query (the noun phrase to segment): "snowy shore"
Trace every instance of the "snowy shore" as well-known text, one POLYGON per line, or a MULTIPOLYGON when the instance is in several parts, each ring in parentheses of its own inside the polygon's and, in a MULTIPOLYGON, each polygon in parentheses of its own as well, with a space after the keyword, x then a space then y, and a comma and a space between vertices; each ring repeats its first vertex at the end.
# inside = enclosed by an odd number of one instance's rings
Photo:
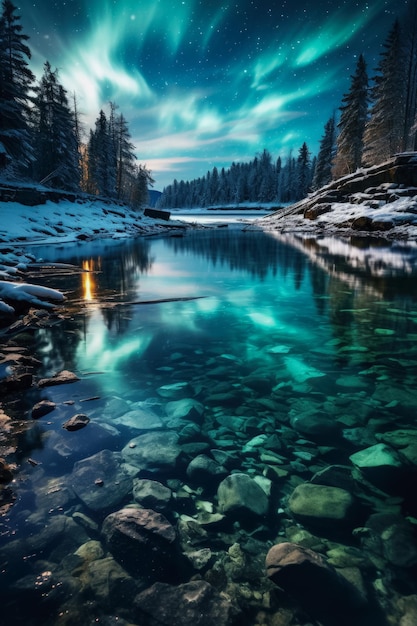
POLYGON ((24 249, 26 244, 65 243, 96 238, 124 238, 155 235, 185 229, 185 223, 172 220, 168 222, 144 216, 142 212, 134 211, 118 204, 112 204, 91 200, 76 202, 64 200, 57 203, 49 201, 45 204, 28 206, 14 202, 0 202, 0 314, 13 315, 16 308, 15 303, 25 303, 38 307, 48 308, 62 301, 62 295, 56 290, 24 284, 25 270, 38 259, 24 249))

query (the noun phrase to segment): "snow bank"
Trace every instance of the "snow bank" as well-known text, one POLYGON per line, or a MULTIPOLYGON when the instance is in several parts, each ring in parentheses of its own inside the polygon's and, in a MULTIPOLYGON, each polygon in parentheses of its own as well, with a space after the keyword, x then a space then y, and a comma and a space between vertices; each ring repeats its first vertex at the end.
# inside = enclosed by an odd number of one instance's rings
POLYGON ((185 228, 185 224, 178 221, 157 220, 144 216, 142 212, 132 210, 127 207, 98 200, 88 199, 76 201, 64 200, 57 202, 48 201, 44 204, 28 206, 15 202, 0 202, 0 314, 13 315, 16 309, 16 303, 26 303, 30 306, 49 309, 63 301, 63 295, 57 291, 17 281, 18 277, 24 279, 24 272, 28 264, 37 261, 35 257, 26 253, 24 247, 25 243, 66 243, 100 237, 122 238, 163 233, 174 228, 185 228))

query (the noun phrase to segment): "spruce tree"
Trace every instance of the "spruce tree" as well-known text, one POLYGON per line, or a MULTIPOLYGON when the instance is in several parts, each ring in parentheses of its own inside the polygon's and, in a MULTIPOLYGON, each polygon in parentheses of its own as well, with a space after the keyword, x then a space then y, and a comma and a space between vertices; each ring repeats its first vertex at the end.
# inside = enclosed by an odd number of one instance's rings
POLYGON ((300 148, 297 160, 296 173, 297 186, 296 193, 296 201, 306 197, 311 184, 311 167, 310 152, 305 141, 300 148))
POLYGON ((380 163, 404 149, 405 90, 406 82, 400 23, 396 20, 384 44, 384 49, 381 54, 372 90, 372 103, 369 120, 366 125, 364 137, 364 149, 363 158, 365 165, 369 166, 380 163))
POLYGON ((324 133, 320 143, 319 151, 314 169, 314 175, 312 185, 313 189, 318 189, 331 181, 332 177, 332 165, 335 149, 335 131, 336 127, 335 114, 326 122, 324 129, 324 133))
POLYGON ((17 9, 10 0, 3 0, 0 21, 0 174, 12 177, 18 175, 28 167, 33 158, 30 129, 28 120, 29 116, 30 90, 35 77, 28 66, 28 61, 31 57, 31 52, 26 43, 30 37, 22 33, 20 18, 16 14, 17 9))
POLYGON ((103 110, 101 110, 95 124, 95 130, 90 132, 90 137, 88 147, 88 170, 89 192, 108 197, 115 198, 116 193, 117 162, 114 143, 111 135, 110 128, 107 118, 103 110))
POLYGON ((417 135, 414 123, 417 113, 417 6, 415 2, 410 4, 406 14, 403 28, 404 34, 404 52, 405 60, 406 84, 404 122, 404 147, 408 150, 417 150, 417 135))
POLYGON ((337 150, 334 162, 333 176, 336 178, 356 171, 362 164, 362 159, 364 143, 364 135, 368 112, 368 77, 365 59, 361 53, 358 60, 355 72, 351 79, 351 84, 348 93, 343 96, 342 103, 340 120, 338 124, 339 134, 336 142, 337 146, 337 150))
POLYGON ((33 166, 33 172, 36 180, 54 187, 75 190, 79 189, 80 182, 79 149, 76 124, 74 114, 69 105, 66 91, 58 80, 58 70, 52 71, 50 64, 46 62, 44 66, 44 73, 35 89, 35 93, 33 113, 33 129, 35 160, 33 166))

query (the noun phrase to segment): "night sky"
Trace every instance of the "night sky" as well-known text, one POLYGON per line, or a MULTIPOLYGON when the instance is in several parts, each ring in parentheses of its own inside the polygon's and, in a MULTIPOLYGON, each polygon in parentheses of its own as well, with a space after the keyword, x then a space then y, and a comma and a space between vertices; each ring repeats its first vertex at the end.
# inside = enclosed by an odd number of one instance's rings
POLYGON ((175 178, 186 180, 201 176, 214 167, 229 167, 233 161, 246 161, 267 147, 275 158, 288 155, 290 148, 296 153, 304 140, 316 154, 325 122, 340 105, 342 96, 347 90, 360 52, 365 55, 370 76, 378 62, 380 48, 397 16, 402 17, 408 0, 335 1, 331 0, 237 0, 228 2, 216 0, 69 0, 62 2, 23 0, 17 4, 32 53, 31 68, 39 78, 45 59, 59 69, 60 80, 69 92, 77 94, 85 128, 92 127, 100 109, 110 101, 116 102, 127 119, 139 161, 148 165, 156 180, 155 188, 161 189, 175 178))

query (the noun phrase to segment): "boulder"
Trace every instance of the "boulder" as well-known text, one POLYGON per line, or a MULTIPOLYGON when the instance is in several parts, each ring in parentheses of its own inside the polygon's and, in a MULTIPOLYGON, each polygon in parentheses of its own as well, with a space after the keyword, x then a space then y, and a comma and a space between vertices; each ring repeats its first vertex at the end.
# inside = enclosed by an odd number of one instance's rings
POLYGON ((168 418, 172 420, 176 420, 180 421, 185 420, 191 421, 197 424, 201 425, 203 421, 204 405, 196 400, 189 398, 183 398, 183 399, 171 401, 166 404, 165 409, 168 418))
POLYGON ((239 473, 233 473, 226 478, 220 483, 217 493, 219 508, 222 513, 238 518, 242 521, 254 516, 259 517, 267 516, 269 506, 269 500, 262 488, 252 479, 247 474, 239 473))
POLYGON ((102 533, 108 548, 116 560, 130 573, 148 583, 159 581, 169 582, 178 581, 181 563, 176 547, 176 530, 162 514, 149 509, 124 508, 107 516, 103 522, 102 533))
POLYGON ((87 415, 83 414, 76 414, 68 420, 63 424, 63 428, 68 431, 76 431, 81 429, 85 427, 90 421, 87 415))
POLYGON ((118 506, 132 490, 132 478, 120 464, 121 459, 120 454, 107 450, 103 450, 98 453, 75 463, 73 471, 70 477, 70 485, 75 493, 90 510, 97 511, 104 511, 118 506))
POLYGON ((205 488, 206 489, 215 491, 220 481, 227 476, 228 472, 223 466, 218 464, 215 460, 201 453, 190 462, 187 468, 186 473, 191 482, 205 488))
POLYGON ((172 497, 172 490, 157 481, 146 479, 135 478, 133 481, 133 497, 135 501, 144 507, 152 509, 156 511, 162 511, 166 509, 170 502, 172 497))
POLYGON ((140 435, 129 442, 122 450, 122 456, 125 462, 130 464, 145 472, 156 473, 168 473, 177 469, 182 451, 178 443, 178 435, 173 431, 155 431, 140 435))
POLYGON ((49 400, 42 400, 35 404, 32 408, 31 415, 33 419, 38 419, 44 416, 53 411, 56 407, 55 403, 49 400))
POLYGON ((353 465, 358 469, 367 480, 380 489, 389 493, 401 493, 405 478, 409 472, 405 459, 393 448, 383 443, 379 443, 354 453, 349 457, 353 465))
POLYGON ((338 487, 333 487, 325 485, 304 483, 297 486, 292 493, 289 499, 289 508, 292 515, 303 523, 318 526, 324 526, 339 528, 354 523, 354 500, 351 494, 347 491, 338 487))
POLYGON ((341 440, 342 429, 339 423, 324 413, 318 412, 307 412, 309 413, 300 414, 293 416, 290 421, 292 428, 305 437, 317 443, 324 445, 333 445, 341 440))
POLYGON ((369 532, 364 534, 362 540, 363 546, 372 552, 384 557, 390 564, 398 567, 407 568, 417 566, 417 541, 414 530, 410 522, 400 515, 389 513, 378 513, 370 516, 366 523, 366 527, 369 532))
POLYGON ((126 427, 134 431, 144 431, 142 432, 157 430, 163 428, 163 421, 152 411, 149 409, 135 408, 112 420, 114 424, 126 427))
POLYGON ((318 620, 325 626, 352 626, 352 624, 364 626, 369 618, 368 609, 363 595, 331 566, 324 559, 320 554, 294 543, 285 542, 273 546, 269 551, 266 558, 266 565, 267 577, 292 597, 313 619, 318 620))
POLYGON ((160 626, 214 626, 230 626, 236 622, 236 616, 238 612, 228 597, 218 592, 212 585, 202 580, 197 580, 176 586, 171 586, 166 584, 156 583, 136 596, 134 603, 137 613, 138 623, 156 623, 160 626))

